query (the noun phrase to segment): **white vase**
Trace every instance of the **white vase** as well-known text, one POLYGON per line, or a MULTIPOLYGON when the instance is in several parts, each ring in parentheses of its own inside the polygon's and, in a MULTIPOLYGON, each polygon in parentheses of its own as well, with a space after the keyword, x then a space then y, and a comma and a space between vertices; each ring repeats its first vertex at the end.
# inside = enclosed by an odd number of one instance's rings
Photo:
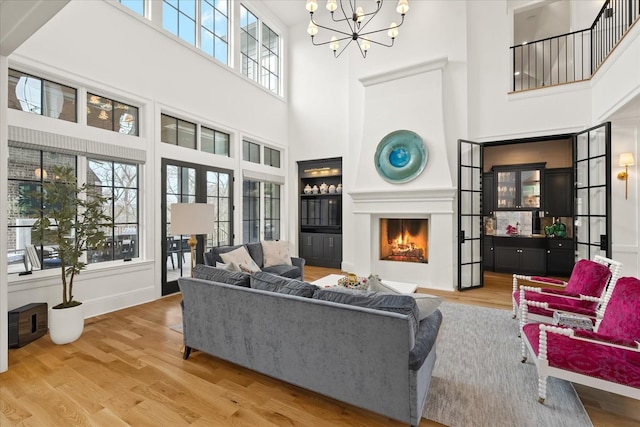
POLYGON ((83 305, 79 305, 73 307, 61 309, 50 309, 48 321, 49 325, 49 334, 52 341, 56 344, 65 344, 73 342, 81 336, 84 326, 84 312, 83 305))

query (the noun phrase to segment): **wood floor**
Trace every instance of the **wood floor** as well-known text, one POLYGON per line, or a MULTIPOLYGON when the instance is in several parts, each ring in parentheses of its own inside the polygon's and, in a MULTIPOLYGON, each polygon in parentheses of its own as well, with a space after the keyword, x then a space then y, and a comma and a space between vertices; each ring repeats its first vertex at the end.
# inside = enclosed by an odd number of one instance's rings
MULTIPOLYGON (((181 358, 182 335, 169 328, 181 322, 180 295, 174 295, 150 303, 87 319, 84 333, 78 341, 64 346, 53 345, 47 335, 19 349, 11 349, 9 355, 9 371, 0 375, 0 426, 183 426, 398 426, 402 424, 236 366, 200 352, 194 352, 187 362, 181 358)), ((635 400, 579 386, 578 391, 595 427, 612 427, 637 426, 640 422, 640 402, 635 400)), ((464 292, 428 291, 445 297, 448 301, 510 310, 510 279, 507 275, 488 275, 483 289, 464 292)), ((306 267, 306 279, 310 281, 337 271, 315 267, 306 267)), ((435 422, 423 419, 420 426, 441 426, 435 422)))

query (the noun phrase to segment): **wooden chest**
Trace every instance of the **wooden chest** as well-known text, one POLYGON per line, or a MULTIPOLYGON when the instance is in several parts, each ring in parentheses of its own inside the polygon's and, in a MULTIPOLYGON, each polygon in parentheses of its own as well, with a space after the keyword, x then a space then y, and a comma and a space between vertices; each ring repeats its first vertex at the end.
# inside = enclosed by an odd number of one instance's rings
POLYGON ((46 334, 48 330, 48 308, 47 303, 31 303, 8 312, 9 333, 9 347, 14 348, 23 346, 46 334))

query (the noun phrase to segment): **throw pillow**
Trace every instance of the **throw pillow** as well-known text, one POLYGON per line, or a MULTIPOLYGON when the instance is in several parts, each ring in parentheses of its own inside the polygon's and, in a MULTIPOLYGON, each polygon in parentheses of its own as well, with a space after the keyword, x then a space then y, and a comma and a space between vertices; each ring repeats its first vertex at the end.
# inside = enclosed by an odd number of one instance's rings
POLYGON ((233 271, 235 270, 233 265, 231 264, 227 264, 220 262, 216 262, 216 263, 215 267, 221 269, 229 271, 233 271))
POLYGON ((304 282, 260 271, 253 274, 250 278, 250 284, 251 288, 274 292, 287 294, 310 298, 318 288, 317 286, 304 282))
MULTIPOLYGON (((440 305, 444 300, 444 298, 428 294, 418 293, 408 294, 415 299, 419 310, 419 321, 420 321, 432 314, 440 305)), ((395 289, 387 286, 375 275, 369 275, 369 290, 384 292, 392 292, 398 294, 400 293, 395 289)))
POLYGON ((421 321, 432 314, 441 304, 444 300, 444 298, 428 294, 418 293, 410 294, 415 300, 419 310, 419 321, 421 321))
POLYGON ((242 246, 232 251, 220 254, 222 261, 226 264, 232 264, 237 267, 237 271, 242 271, 243 266, 245 270, 252 272, 260 271, 260 269, 253 259, 251 257, 245 247, 242 246))
POLYGON ((263 263, 264 267, 267 267, 281 265, 293 265, 289 253, 289 244, 285 241, 263 241, 261 242, 263 253, 263 263))
POLYGON ((249 275, 239 272, 226 270, 201 264, 194 266, 193 273, 194 278, 234 285, 246 287, 249 287, 249 275))

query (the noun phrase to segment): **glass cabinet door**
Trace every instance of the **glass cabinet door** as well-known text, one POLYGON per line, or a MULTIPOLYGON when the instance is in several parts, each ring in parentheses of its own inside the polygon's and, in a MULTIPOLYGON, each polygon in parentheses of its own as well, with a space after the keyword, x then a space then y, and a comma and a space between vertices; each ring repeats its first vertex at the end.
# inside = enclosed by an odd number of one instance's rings
POLYGON ((502 171, 497 173, 497 182, 496 186, 497 190, 497 194, 496 205, 498 209, 511 208, 515 208, 517 204, 516 183, 516 171, 502 171))
POLYGON ((537 169, 535 170, 524 170, 520 172, 520 202, 518 207, 527 208, 541 208, 541 170, 537 169))

